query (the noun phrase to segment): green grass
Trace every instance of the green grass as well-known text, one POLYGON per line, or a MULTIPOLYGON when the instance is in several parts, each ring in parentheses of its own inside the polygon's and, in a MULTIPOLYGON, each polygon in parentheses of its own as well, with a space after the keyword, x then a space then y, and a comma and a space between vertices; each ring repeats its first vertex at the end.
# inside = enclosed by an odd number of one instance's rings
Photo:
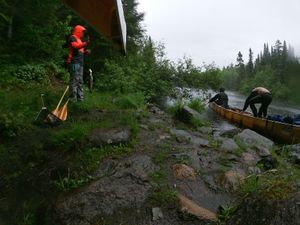
POLYGON ((255 175, 250 175, 241 186, 239 190, 239 191, 242 196, 246 196, 247 195, 258 191, 261 185, 259 178, 255 175))
POLYGON ((29 88, 22 86, 14 86, 0 82, 0 99, 2 106, 0 112, 0 134, 1 138, 0 153, 0 175, 5 186, 2 190, 5 194, 8 190, 13 193, 18 194, 20 190, 25 190, 28 195, 24 195, 18 201, 19 207, 15 207, 18 224, 36 225, 35 214, 38 206, 50 196, 54 196, 59 193, 66 192, 79 188, 93 180, 92 174, 106 157, 124 157, 133 152, 139 128, 138 115, 145 110, 145 103, 143 98, 140 94, 118 95, 97 92, 91 93, 85 92, 85 102, 74 104, 70 102, 68 106, 68 120, 56 127, 38 127, 32 124, 42 106, 40 94, 44 93, 44 101, 47 108, 54 109, 64 90, 65 86, 47 86, 33 85, 29 88), (94 148, 88 143, 87 136, 93 128, 115 128, 118 127, 127 127, 131 130, 133 138, 127 145, 105 146, 94 148), (34 200, 37 205, 23 208, 22 203, 31 199, 33 189, 37 196, 38 200, 34 200))
POLYGON ((176 205, 178 200, 177 197, 177 192, 166 187, 164 187, 160 189, 160 190, 152 192, 149 196, 150 202, 154 205, 162 207, 169 205, 172 205, 174 208, 174 205, 176 205))
POLYGON ((188 104, 189 107, 195 110, 200 113, 204 111, 205 107, 205 104, 203 104, 202 100, 198 98, 193 98, 195 99, 191 99, 188 104))
POLYGON ((182 99, 178 100, 177 100, 174 105, 169 108, 168 111, 172 116, 176 118, 180 112, 183 108, 184 107, 184 103, 183 103, 182 99))
POLYGON ((289 195, 295 191, 295 184, 295 180, 291 177, 286 176, 277 171, 277 173, 269 173, 268 171, 259 175, 253 175, 249 176, 241 186, 241 188, 237 191, 244 197, 254 193, 258 196, 268 199, 275 200, 281 200, 286 199, 289 195))
POLYGON ((190 123, 192 126, 198 128, 196 127, 208 126, 209 124, 208 122, 203 120, 199 118, 192 118, 190 122, 190 123))
POLYGON ((151 180, 157 184, 162 185, 164 184, 166 176, 166 172, 165 171, 161 169, 161 170, 155 172, 150 174, 149 176, 151 180))
POLYGON ((145 100, 142 94, 141 93, 131 94, 117 95, 115 96, 110 93, 93 92, 93 93, 86 92, 85 95, 85 101, 81 103, 75 104, 74 105, 74 109, 77 110, 85 112, 89 111, 91 109, 103 109, 112 111, 126 109, 137 109, 141 108, 144 109, 145 107, 145 100))
POLYGON ((61 177, 57 180, 53 181, 53 184, 60 190, 66 192, 71 190, 74 189, 78 188, 87 183, 94 178, 90 176, 86 176, 85 178, 78 178, 76 179, 68 177, 61 177))
POLYGON ((158 150, 156 154, 152 157, 154 163, 159 164, 163 164, 165 162, 168 157, 168 153, 169 152, 163 151, 158 150))
POLYGON ((218 217, 219 223, 217 224, 221 225, 225 225, 227 221, 232 217, 230 216, 233 216, 237 209, 237 207, 226 205, 222 205, 224 206, 219 206, 218 211, 218 217))

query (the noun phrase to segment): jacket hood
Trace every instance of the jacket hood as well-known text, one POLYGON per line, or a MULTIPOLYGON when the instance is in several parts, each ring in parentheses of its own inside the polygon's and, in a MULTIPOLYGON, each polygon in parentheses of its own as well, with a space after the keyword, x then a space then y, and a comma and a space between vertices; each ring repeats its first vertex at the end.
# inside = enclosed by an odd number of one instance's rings
POLYGON ((73 30, 73 35, 77 37, 78 38, 82 38, 83 36, 84 31, 86 31, 86 27, 85 29, 84 27, 80 25, 76 25, 73 30))

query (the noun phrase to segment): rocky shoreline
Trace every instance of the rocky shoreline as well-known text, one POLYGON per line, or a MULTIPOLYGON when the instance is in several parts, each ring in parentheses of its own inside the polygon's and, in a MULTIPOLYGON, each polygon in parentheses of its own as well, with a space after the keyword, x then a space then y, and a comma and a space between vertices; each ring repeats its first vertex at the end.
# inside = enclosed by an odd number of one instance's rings
MULTIPOLYGON (((133 153, 124 158, 108 158, 103 161, 93 176, 93 181, 70 194, 61 196, 49 206, 47 212, 49 220, 47 224, 67 225, 76 224, 80 225, 105 224, 155 225, 162 224, 166 225, 187 224, 276 224, 300 224, 299 209, 300 198, 295 184, 289 183, 288 195, 270 199, 267 195, 260 195, 253 191, 240 191, 252 187, 248 184, 250 178, 263 179, 273 173, 278 174, 278 168, 282 161, 272 153, 276 147, 272 141, 250 130, 242 130, 238 128, 220 131, 209 127, 192 127, 175 119, 169 114, 163 111, 156 106, 150 106, 148 115, 141 118, 140 123, 141 130, 138 135, 138 142, 135 146, 133 153), (277 210, 267 210, 275 204, 277 210), (293 209, 288 210, 287 206, 293 209)), ((130 132, 124 128, 117 130, 95 130, 90 133, 89 140, 96 145, 100 143, 114 144, 125 143, 130 140, 130 132)), ((292 146, 290 151, 291 161, 284 160, 284 165, 298 162, 299 146, 292 146)), ((188 113, 183 117, 198 116, 193 110, 188 109, 188 113)), ((270 187, 276 190, 277 186, 270 187)))

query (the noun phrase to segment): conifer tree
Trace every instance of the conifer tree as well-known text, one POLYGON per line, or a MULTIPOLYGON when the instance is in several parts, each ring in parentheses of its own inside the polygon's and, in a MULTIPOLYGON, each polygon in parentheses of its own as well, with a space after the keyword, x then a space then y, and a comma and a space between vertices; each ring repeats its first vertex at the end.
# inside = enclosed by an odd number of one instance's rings
POLYGON ((252 77, 254 72, 253 57, 253 53, 251 47, 249 50, 249 60, 246 67, 246 70, 248 77, 252 77))
POLYGON ((237 60, 238 77, 238 85, 240 85, 245 78, 245 67, 242 53, 239 50, 237 60))

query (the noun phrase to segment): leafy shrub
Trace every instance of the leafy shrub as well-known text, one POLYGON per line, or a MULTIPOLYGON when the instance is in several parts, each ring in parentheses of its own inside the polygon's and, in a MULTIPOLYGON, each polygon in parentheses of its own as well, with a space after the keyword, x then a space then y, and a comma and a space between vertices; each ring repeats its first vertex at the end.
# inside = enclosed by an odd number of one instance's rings
POLYGON ((158 101, 162 97, 167 96, 171 93, 173 85, 171 77, 173 73, 171 63, 162 57, 164 54, 160 48, 155 46, 150 40, 145 40, 141 45, 141 50, 134 54, 128 54, 126 58, 124 57, 116 58, 113 60, 107 60, 104 65, 103 72, 96 75, 97 79, 95 87, 102 91, 113 91, 119 94, 124 94, 142 92, 146 99, 152 101, 158 101))
POLYGON ((52 62, 51 62, 47 64, 45 64, 45 68, 47 69, 49 75, 52 76, 50 75, 54 76, 59 79, 65 82, 68 82, 70 78, 69 76, 69 72, 63 67, 59 66, 56 64, 52 62))
POLYGON ((31 65, 27 64, 29 65, 25 65, 17 67, 13 72, 13 76, 17 78, 20 82, 25 83, 32 82, 36 82, 42 84, 47 84, 50 82, 49 79, 46 68, 42 65, 31 65))
POLYGON ((65 68, 61 67, 54 63, 50 62, 45 64, 30 64, 15 66, 17 65, 11 66, 6 66, 0 69, 0 73, 2 78, 1 81, 2 84, 14 85, 18 84, 25 85, 39 84, 46 85, 50 83, 50 78, 53 77, 57 78, 65 82, 69 82, 69 73, 65 68))

